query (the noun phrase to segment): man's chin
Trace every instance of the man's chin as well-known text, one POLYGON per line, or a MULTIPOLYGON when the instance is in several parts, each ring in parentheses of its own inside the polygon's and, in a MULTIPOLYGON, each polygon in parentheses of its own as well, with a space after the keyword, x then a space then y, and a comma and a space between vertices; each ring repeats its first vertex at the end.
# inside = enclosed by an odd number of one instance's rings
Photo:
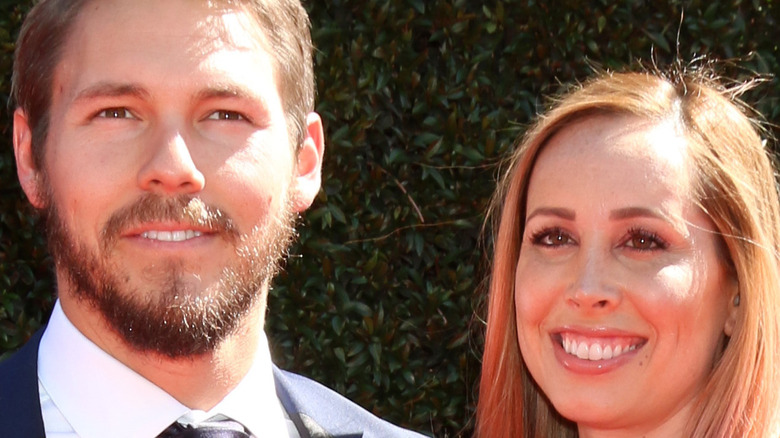
POLYGON ((162 355, 173 359, 211 353, 228 337, 236 332, 246 316, 260 300, 265 299, 264 291, 273 270, 261 263, 237 263, 230 268, 223 269, 220 275, 210 275, 204 283, 204 274, 195 274, 170 265, 166 275, 157 274, 151 279, 123 268, 121 263, 92 260, 86 263, 83 258, 81 263, 62 264, 68 267, 91 265, 89 271, 71 269, 69 281, 76 297, 103 318, 111 329, 133 350, 162 355))
POLYGON ((104 297, 95 303, 109 325, 129 346, 138 351, 155 353, 173 358, 206 354, 215 350, 224 339, 234 333, 256 300, 255 294, 247 295, 228 302, 223 298, 204 291, 183 288, 161 292, 141 303, 134 299, 111 297, 104 297))

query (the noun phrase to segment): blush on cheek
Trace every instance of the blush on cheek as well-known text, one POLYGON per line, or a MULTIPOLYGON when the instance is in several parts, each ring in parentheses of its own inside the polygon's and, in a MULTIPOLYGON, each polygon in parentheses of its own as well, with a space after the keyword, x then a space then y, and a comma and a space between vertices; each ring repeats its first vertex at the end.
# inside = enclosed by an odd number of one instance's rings
POLYGON ((528 336, 527 330, 529 327, 533 328, 541 326, 546 316, 548 316, 552 308, 553 300, 546 299, 542 296, 535 294, 531 291, 517 288, 514 296, 515 316, 515 321, 517 326, 518 336, 524 335, 528 336))

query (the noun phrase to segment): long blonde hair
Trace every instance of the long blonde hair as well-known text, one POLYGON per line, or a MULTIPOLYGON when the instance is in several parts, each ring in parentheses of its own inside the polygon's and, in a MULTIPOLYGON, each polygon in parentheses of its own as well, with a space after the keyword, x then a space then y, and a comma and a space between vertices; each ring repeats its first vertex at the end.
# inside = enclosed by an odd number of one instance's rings
POLYGON ((778 254, 780 247, 780 209, 772 160, 759 134, 760 129, 750 118, 736 96, 736 90, 723 87, 709 75, 688 72, 665 75, 655 72, 602 74, 561 98, 522 138, 498 187, 490 213, 496 220, 488 306, 487 329, 477 412, 477 435, 482 438, 517 437, 577 437, 577 426, 557 413, 528 373, 520 354, 515 319, 514 288, 515 268, 523 235, 527 186, 533 166, 540 151, 554 134, 574 122, 595 115, 632 115, 651 120, 674 119, 684 128, 696 177, 694 199, 716 225, 728 249, 729 264, 738 282, 740 300, 736 325, 699 398, 685 436, 696 437, 767 437, 777 435, 779 380, 780 273, 778 254))

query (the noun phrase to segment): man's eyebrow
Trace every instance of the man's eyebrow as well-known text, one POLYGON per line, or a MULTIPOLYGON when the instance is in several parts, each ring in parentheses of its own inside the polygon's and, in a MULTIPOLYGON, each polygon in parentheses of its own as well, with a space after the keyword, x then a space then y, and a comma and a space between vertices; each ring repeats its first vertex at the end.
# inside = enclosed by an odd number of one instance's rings
POLYGON ((231 84, 216 84, 205 88, 196 93, 194 97, 195 100, 202 100, 226 98, 233 98, 254 100, 264 102, 264 100, 256 94, 244 87, 231 84))
POLYGON ((130 83, 101 82, 79 91, 74 100, 75 102, 93 99, 103 97, 123 97, 127 96, 145 99, 149 97, 149 92, 139 85, 130 83))
POLYGON ((533 217, 541 215, 548 216, 553 216, 561 218, 567 220, 575 220, 576 214, 573 210, 564 208, 550 207, 541 207, 532 211, 526 218, 526 222, 530 221, 533 217))

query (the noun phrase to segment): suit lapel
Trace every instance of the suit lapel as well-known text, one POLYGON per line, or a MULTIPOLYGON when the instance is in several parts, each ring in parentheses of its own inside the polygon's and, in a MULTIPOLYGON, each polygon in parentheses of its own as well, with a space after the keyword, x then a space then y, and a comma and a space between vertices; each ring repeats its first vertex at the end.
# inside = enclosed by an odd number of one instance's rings
POLYGON ((273 371, 277 394, 283 407, 295 425, 302 438, 360 438, 364 436, 364 429, 353 421, 344 421, 344 417, 349 417, 346 413, 352 404, 325 387, 307 378, 291 373, 283 371, 274 366, 273 371))
POLYGON ((0 365, 0 428, 4 437, 13 438, 43 438, 45 433, 41 411, 38 387, 37 368, 38 348, 43 331, 43 327, 16 353, 0 365))
POLYGON ((277 394, 284 409, 294 424, 301 438, 313 438, 317 437, 318 430, 311 431, 309 422, 304 420, 305 416, 301 415, 300 410, 289 390, 290 385, 286 378, 278 368, 274 364, 273 369, 274 378, 277 394))

